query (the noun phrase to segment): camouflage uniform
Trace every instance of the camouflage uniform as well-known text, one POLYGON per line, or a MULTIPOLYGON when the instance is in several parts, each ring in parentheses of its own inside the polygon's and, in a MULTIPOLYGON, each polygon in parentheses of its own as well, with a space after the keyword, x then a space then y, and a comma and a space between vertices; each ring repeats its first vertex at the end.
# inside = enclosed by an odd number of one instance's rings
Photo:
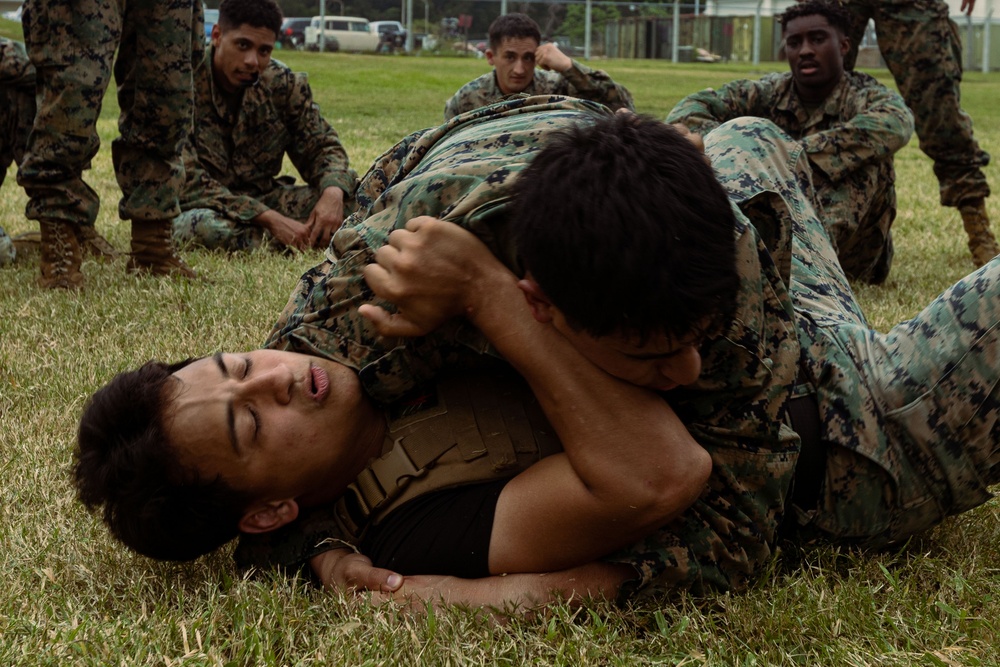
MULTIPOLYGON (((796 476, 795 483, 818 488, 815 506, 785 505, 791 534, 801 541, 824 539, 874 548, 898 542, 954 514, 969 509, 992 497, 986 487, 1000 481, 1000 440, 997 435, 1000 334, 1000 260, 995 260, 950 288, 912 319, 883 334, 870 329, 854 297, 825 230, 809 202, 810 170, 800 145, 771 124, 754 118, 729 122, 706 137, 706 151, 730 197, 756 224, 788 286, 802 357, 802 382, 793 392, 815 395, 821 428, 817 450, 823 463, 816 477, 796 476)), ((646 593, 685 587, 695 590, 738 588, 760 560, 721 548, 734 530, 746 530, 749 526, 703 509, 705 494, 681 518, 611 559, 635 565, 642 576, 624 589, 626 594, 646 585, 646 593)), ((724 475, 715 452, 710 489, 724 475)), ((700 385, 714 367, 706 363, 700 385)), ((768 473, 763 460, 756 474, 768 473)))
POLYGON ((348 157, 335 132, 319 111, 304 73, 296 73, 273 58, 256 85, 240 91, 238 100, 216 86, 212 73, 212 48, 195 72, 195 124, 190 145, 185 151, 187 178, 181 201, 182 214, 174 220, 174 238, 179 241, 195 242, 208 247, 240 251, 260 244, 264 230, 250 221, 270 209, 300 221, 306 221, 324 189, 333 185, 342 188, 348 205, 357 183, 357 175, 349 166, 348 157), (279 176, 286 152, 307 185, 294 187, 292 176, 279 176))
POLYGON ((754 116, 769 119, 794 138, 802 142, 813 171, 813 180, 822 215, 848 277, 877 284, 884 281, 890 271, 893 249, 890 229, 896 214, 893 155, 908 142, 913 130, 912 117, 900 96, 865 73, 847 73, 820 107, 808 109, 796 93, 792 73, 768 74, 759 80, 739 80, 728 83, 718 90, 706 89, 682 99, 669 114, 667 122, 682 124, 702 135, 728 120, 744 116, 754 116))
MULTIPOLYGON (((9 166, 13 163, 20 165, 23 159, 26 140, 35 116, 35 73, 23 45, 19 42, 0 37, 0 187, 2 187, 9 166)), ((16 255, 12 240, 0 226, 0 265, 12 262, 16 255)))
POLYGON ((974 139, 971 119, 960 107, 961 57, 961 42, 956 24, 949 19, 949 6, 941 0, 842 0, 841 4, 852 13, 851 50, 845 60, 845 68, 853 69, 859 45, 869 18, 874 19, 878 34, 879 48, 907 104, 913 113, 921 150, 934 160, 934 171, 940 185, 941 205, 955 207, 967 201, 981 199, 989 195, 990 190, 982 170, 989 162, 990 157, 974 139))
MULTIPOLYGON (((632 96, 625 87, 613 81, 607 73, 601 70, 593 70, 573 59, 571 68, 563 73, 535 68, 531 83, 520 93, 528 96, 543 95, 563 95, 599 102, 614 110, 622 108, 634 110, 632 96)), ((500 101, 507 96, 499 87, 493 70, 464 85, 446 102, 444 116, 446 121, 468 111, 500 101)))
MULTIPOLYGON (((787 422, 790 402, 813 394, 819 406, 825 473, 810 482, 822 488, 816 507, 793 507, 794 523, 802 539, 825 537, 878 545, 899 539, 990 497, 984 486, 993 480, 997 398, 992 394, 1000 364, 986 363, 1000 320, 1000 260, 960 283, 913 320, 881 335, 867 328, 810 199, 810 171, 803 147, 766 120, 746 119, 729 122, 706 137, 707 150, 732 201, 741 284, 736 315, 728 330, 702 345, 703 372, 695 384, 663 394, 713 459, 713 472, 703 494, 683 515, 636 545, 608 558, 635 566, 638 576, 623 592, 687 588, 698 592, 742 588, 772 555, 799 457, 800 439, 787 422)), ((481 237, 512 270, 521 272, 505 224, 510 185, 552 131, 590 119, 600 108, 578 100, 512 99, 458 118, 442 127, 409 136, 378 160, 359 188, 359 211, 335 237, 326 261, 305 274, 269 338, 268 347, 324 356, 357 369, 363 385, 375 399, 387 404, 431 378, 438 367, 490 349, 480 334, 461 321, 422 339, 381 340, 355 308, 374 299, 360 275, 391 230, 417 215, 434 215, 460 223, 481 237)), ((262 548, 240 547, 246 561, 296 563, 328 547, 316 544, 330 534, 331 523, 297 526, 262 548)))
POLYGON ((184 176, 179 149, 191 126, 192 45, 200 56, 203 43, 202 3, 194 0, 132 2, 128 0, 25 0, 22 18, 26 45, 38 78, 38 111, 18 180, 30 197, 26 213, 30 219, 93 225, 99 206, 98 194, 81 179, 100 146, 96 125, 113 65, 118 91, 120 137, 112 142, 113 163, 122 195, 118 214, 124 220, 162 220, 179 214, 178 199, 184 176))

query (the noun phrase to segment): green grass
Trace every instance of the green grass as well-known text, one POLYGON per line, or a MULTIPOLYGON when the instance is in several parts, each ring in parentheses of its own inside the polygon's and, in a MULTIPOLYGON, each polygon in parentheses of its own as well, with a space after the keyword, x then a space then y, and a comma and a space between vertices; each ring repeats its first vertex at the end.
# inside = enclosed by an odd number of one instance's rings
MULTIPOLYGON (((998 506, 994 502, 949 521, 899 554, 861 556, 828 548, 783 553, 747 594, 645 601, 623 610, 596 603, 576 612, 557 604, 532 617, 495 625, 467 611, 452 608, 420 619, 314 589, 293 578, 273 574, 251 579, 235 574, 226 551, 188 565, 159 564, 131 554, 111 541, 102 526, 75 501, 67 478, 78 415, 87 396, 115 372, 154 357, 170 360, 220 349, 239 350, 259 345, 301 272, 318 260, 318 252, 292 257, 262 253, 235 257, 193 250, 185 255, 207 281, 189 282, 126 277, 123 259, 105 263, 85 260, 86 289, 78 294, 36 288, 37 258, 27 257, 0 272, 0 562, 0 664, 59 665, 441 664, 684 665, 998 665, 1000 602, 998 506)), ((404 134, 438 122, 447 95, 487 67, 483 60, 281 53, 291 67, 309 71, 319 105, 338 131, 359 171, 404 134)), ((908 316, 971 268, 957 212, 939 207, 929 160, 911 144, 897 156, 899 213, 895 228, 897 256, 887 285, 857 290, 875 325, 883 328, 908 316)), ((686 92, 764 70, 718 64, 678 66, 660 62, 610 61, 599 63, 633 91, 640 110, 661 117, 686 92)), ((108 146, 115 133, 116 106, 111 95, 99 125, 103 147, 86 179, 100 192, 104 205, 97 225, 119 249, 128 248, 129 228, 115 217, 117 193, 108 146)), ((983 147, 1000 156, 1000 75, 969 74, 962 92, 983 147)), ((33 228, 23 217, 25 199, 10 170, 0 201, 0 223, 13 234, 33 228)), ((990 201, 991 218, 1000 222, 1000 197, 990 201)), ((17 35, 18 25, 0 21, 0 33, 17 35)), ((997 185, 997 168, 990 166, 987 176, 997 185)))

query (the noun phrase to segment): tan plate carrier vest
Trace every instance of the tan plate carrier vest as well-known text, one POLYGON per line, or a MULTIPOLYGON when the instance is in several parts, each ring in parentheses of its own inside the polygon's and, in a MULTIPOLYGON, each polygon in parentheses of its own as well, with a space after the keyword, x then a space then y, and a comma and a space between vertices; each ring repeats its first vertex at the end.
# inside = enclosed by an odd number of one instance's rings
POLYGON ((389 422, 382 455, 370 463, 335 503, 335 517, 347 540, 357 544, 363 537, 368 526, 375 524, 400 505, 427 493, 474 483, 512 477, 545 456, 561 451, 561 445, 526 382, 513 372, 491 371, 441 379, 437 385, 437 401, 433 406, 389 422))

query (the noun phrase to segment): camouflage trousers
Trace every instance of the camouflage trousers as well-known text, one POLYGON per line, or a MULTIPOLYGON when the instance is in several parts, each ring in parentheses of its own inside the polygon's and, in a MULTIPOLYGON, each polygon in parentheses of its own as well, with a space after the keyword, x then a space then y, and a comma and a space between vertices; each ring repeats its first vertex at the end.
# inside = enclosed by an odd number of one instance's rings
MULTIPOLYGON (((768 120, 745 118, 727 122, 704 137, 706 151, 727 194, 756 227, 788 285, 796 316, 805 382, 801 390, 816 394, 825 474, 810 483, 820 485, 818 506, 805 508, 786 503, 786 521, 794 522, 794 536, 803 542, 821 538, 876 548, 897 542, 992 497, 986 488, 1000 479, 1000 257, 954 285, 913 318, 882 334, 870 329, 853 294, 828 234, 813 205, 811 171, 800 146, 768 120)), ((632 564, 640 574, 642 595, 668 590, 688 578, 686 550, 711 562, 715 542, 707 536, 702 544, 680 544, 669 525, 608 560, 632 564)), ((708 567, 698 590, 730 588, 734 579, 715 578, 708 567)), ((626 595, 637 590, 631 585, 622 590, 626 595)))
POLYGON ((845 68, 853 69, 858 47, 869 19, 873 19, 877 28, 879 48, 907 105, 912 111, 921 150, 934 161, 934 172, 939 182, 941 203, 946 206, 957 206, 964 202, 989 196, 990 190, 982 169, 989 163, 990 155, 981 149, 973 134, 972 120, 962 109, 960 103, 960 84, 962 76, 961 43, 957 26, 948 18, 949 6, 941 0, 843 0, 842 4, 852 13, 851 51, 845 61, 845 68))
POLYGON ((35 113, 35 98, 33 92, 19 88, 6 88, 0 87, 0 186, 3 185, 9 166, 13 163, 20 165, 23 161, 27 137, 31 129, 35 113))
MULTIPOLYGON (((267 231, 252 223, 209 208, 192 208, 182 212, 173 220, 173 239, 180 245, 186 244, 233 252, 251 250, 266 244, 275 243, 267 231)), ((305 222, 318 202, 320 192, 309 186, 282 185, 256 200, 269 208, 298 221, 305 222)), ((345 219, 351 212, 352 200, 345 199, 345 219)))
POLYGON ((877 547, 904 540, 954 514, 973 508, 992 497, 986 487, 1000 481, 1000 278, 1000 260, 995 260, 943 292, 917 315, 882 334, 869 328, 825 230, 808 201, 809 171, 795 154, 795 142, 765 121, 738 121, 723 126, 706 141, 706 148, 732 200, 740 206, 762 193, 779 194, 790 225, 776 220, 761 234, 781 266, 790 263, 789 291, 796 313, 805 373, 817 397, 826 465, 817 508, 792 508, 794 519, 803 527, 801 534, 877 547))
POLYGON ((123 196, 118 206, 121 219, 155 220, 173 217, 179 213, 178 199, 185 177, 179 149, 192 124, 192 60, 202 58, 204 38, 201 1, 185 0, 135 2, 128 0, 25 0, 23 13, 24 41, 37 74, 38 110, 18 180, 29 196, 26 214, 29 219, 59 220, 79 224, 93 223, 99 209, 99 196, 81 177, 100 147, 97 126, 103 99, 113 71, 117 85, 120 137, 112 142, 112 159, 123 196))
POLYGON ((890 272, 894 251, 891 228, 896 216, 895 173, 892 158, 872 162, 848 173, 840 183, 830 183, 821 170, 813 170, 814 185, 822 219, 828 231, 844 271, 850 279, 875 284, 883 283, 890 272))

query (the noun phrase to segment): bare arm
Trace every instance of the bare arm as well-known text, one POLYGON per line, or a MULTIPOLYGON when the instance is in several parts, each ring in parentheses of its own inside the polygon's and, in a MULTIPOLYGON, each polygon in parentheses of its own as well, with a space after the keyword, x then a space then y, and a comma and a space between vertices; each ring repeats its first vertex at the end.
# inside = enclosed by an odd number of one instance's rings
POLYGON ((620 585, 636 574, 630 566, 605 563, 590 563, 558 572, 514 574, 470 580, 446 576, 406 576, 402 585, 395 593, 382 593, 378 599, 402 601, 421 607, 426 603, 491 608, 509 612, 526 612, 536 607, 561 599, 576 605, 588 598, 616 599, 620 585))
POLYGON ((633 542, 680 513, 699 496, 711 470, 711 461, 660 395, 618 380, 592 365, 553 328, 533 318, 514 277, 475 236, 455 225, 431 218, 417 218, 390 235, 390 243, 377 252, 378 264, 368 266, 364 276, 376 293, 399 306, 401 314, 392 315, 369 305, 359 309, 387 335, 414 335, 455 315, 464 314, 527 380, 564 446, 566 453, 541 461, 507 485, 498 504, 490 552, 490 572, 545 572, 579 565, 633 542))

